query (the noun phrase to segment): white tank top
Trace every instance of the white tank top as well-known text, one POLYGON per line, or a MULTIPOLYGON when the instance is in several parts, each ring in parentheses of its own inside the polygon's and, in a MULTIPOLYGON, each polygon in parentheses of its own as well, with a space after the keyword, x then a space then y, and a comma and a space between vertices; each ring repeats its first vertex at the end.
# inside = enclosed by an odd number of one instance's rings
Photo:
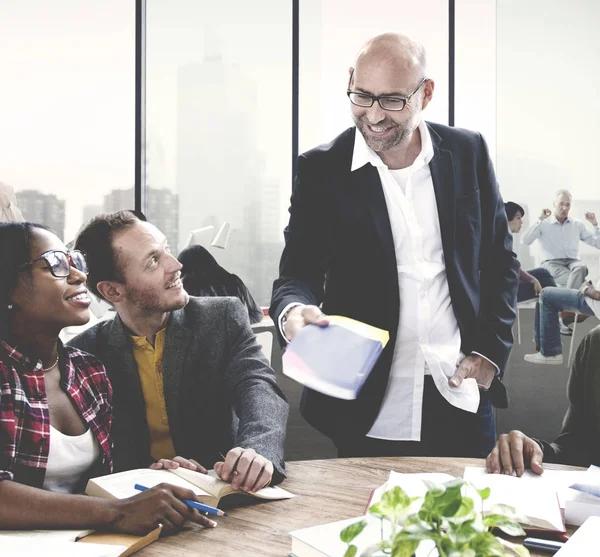
POLYGON ((91 467, 100 455, 100 447, 89 428, 83 435, 72 436, 66 435, 50 425, 49 455, 43 488, 52 492, 73 493, 84 473, 91 467))

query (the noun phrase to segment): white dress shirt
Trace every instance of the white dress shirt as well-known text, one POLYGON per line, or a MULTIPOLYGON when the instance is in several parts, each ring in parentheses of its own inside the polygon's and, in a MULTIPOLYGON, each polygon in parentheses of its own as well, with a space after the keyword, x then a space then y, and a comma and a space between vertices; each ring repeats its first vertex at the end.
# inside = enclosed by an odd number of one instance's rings
MULTIPOLYGON (((376 153, 368 147, 362 136, 357 130, 351 170, 354 171, 369 163, 378 169, 385 197, 394 241, 400 296, 399 324, 388 384, 379 413, 367 436, 382 439, 420 441, 421 421, 425 372, 427 367, 442 395, 454 404, 458 400, 449 394, 448 378, 454 374, 460 357, 461 339, 457 321, 452 307, 446 273, 437 205, 429 164, 435 153, 428 128, 423 120, 419 126, 421 138, 421 152, 410 167, 398 170, 390 170, 376 153)), ((477 391, 477 403, 472 411, 476 411, 479 400, 477 391)))
POLYGON ((579 259, 579 240, 600 249, 600 231, 598 226, 593 227, 592 233, 581 220, 569 218, 568 216, 562 224, 557 220, 554 214, 543 220, 539 219, 523 233, 522 243, 529 246, 537 239, 539 240, 541 261, 557 259, 579 259))

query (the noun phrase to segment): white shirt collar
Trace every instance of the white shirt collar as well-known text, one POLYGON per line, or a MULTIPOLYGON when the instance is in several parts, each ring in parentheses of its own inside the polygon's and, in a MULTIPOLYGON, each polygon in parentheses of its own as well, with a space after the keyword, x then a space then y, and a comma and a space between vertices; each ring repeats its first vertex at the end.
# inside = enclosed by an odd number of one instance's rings
MULTIPOLYGON (((351 171, 355 171, 368 163, 375 167, 387 167, 378 154, 367 145, 361 132, 356 128, 355 139, 352 160, 351 171)), ((416 169, 427 164, 429 164, 434 155, 434 151, 430 133, 425 121, 421 120, 418 127, 421 137, 421 151, 411 166, 416 169)))

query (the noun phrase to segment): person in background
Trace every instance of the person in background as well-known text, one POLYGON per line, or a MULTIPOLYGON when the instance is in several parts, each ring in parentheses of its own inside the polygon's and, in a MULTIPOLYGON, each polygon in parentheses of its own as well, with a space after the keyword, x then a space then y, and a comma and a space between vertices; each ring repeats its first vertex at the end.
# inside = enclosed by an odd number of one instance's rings
POLYGON ((90 298, 86 286, 87 264, 82 252, 68 250, 57 236, 41 225, 25 223, 0 223, 0 258, 2 265, 0 276, 0 529, 103 529, 132 534, 146 534, 162 523, 166 532, 173 532, 189 520, 208 526, 216 524, 183 504, 182 499, 197 499, 192 491, 164 484, 128 499, 110 500, 79 495, 89 478, 110 473, 113 463, 111 447, 112 392, 103 364, 93 356, 75 348, 62 345, 58 336, 62 327, 83 324, 89 319, 90 298))
POLYGON ((300 409, 308 422, 335 442, 339 456, 485 456, 495 444, 493 405, 507 407, 506 391, 501 379, 511 348, 518 275, 518 267, 496 178, 484 139, 478 133, 425 122, 423 112, 433 97, 435 84, 428 71, 424 47, 403 33, 386 33, 372 38, 362 47, 349 74, 347 93, 355 125, 327 144, 299 156, 278 280, 274 284, 270 312, 282 343, 289 342, 306 324, 328 325, 327 313, 347 316, 388 331, 391 337, 355 401, 344 401, 305 388, 300 409))
POLYGON ((592 246, 600 249, 600 231, 595 214, 591 212, 585 212, 585 218, 594 227, 591 233, 582 221, 569 217, 573 195, 567 190, 561 189, 556 194, 553 213, 547 208, 543 209, 537 221, 527 228, 523 234, 522 243, 529 246, 538 239, 541 250, 542 267, 547 269, 555 279, 559 287, 578 290, 585 280, 588 273, 588 268, 579 258, 579 242, 582 241, 592 246))
MULTIPOLYGON (((536 268, 526 271, 520 268, 519 273, 519 285, 517 293, 517 303, 535 298, 539 296, 543 288, 549 286, 556 286, 556 282, 549 271, 543 268, 536 268)), ((523 207, 514 202, 510 201, 505 203, 505 208, 510 230, 514 234, 519 233, 523 225, 523 218, 525 214, 523 207)), ((536 302, 534 324, 534 338, 539 340, 539 325, 540 321, 539 306, 536 302)), ((539 344, 536 340, 536 352, 540 349, 539 344)))
POLYGON ((527 467, 537 474, 543 474, 543 461, 586 467, 593 464, 600 467, 600 384, 598 380, 600 357, 600 327, 596 327, 588 333, 581 343, 577 351, 568 382, 568 391, 569 406, 563 421, 561 432, 553 443, 534 439, 517 430, 500 436, 495 447, 485 460, 488 473, 500 473, 522 475, 527 467))
POLYGON ((215 258, 203 247, 198 244, 184 249, 178 256, 178 260, 182 264, 181 277, 184 289, 192 296, 204 297, 209 296, 233 296, 239 298, 247 309, 251 325, 262 321, 264 316, 262 311, 243 282, 237 275, 230 273, 218 264, 215 258))
POLYGON ((274 372, 269 366, 250 326, 246 309, 238 298, 231 297, 191 298, 181 283, 181 264, 171 253, 165 236, 152 223, 141 221, 130 210, 96 216, 79 233, 74 246, 86 253, 90 270, 87 282, 92 292, 114 306, 117 314, 113 319, 99 322, 70 341, 72 345, 95 355, 103 361, 114 390, 113 410, 115 418, 113 432, 115 469, 119 471, 143 467, 185 467, 203 472, 211 466, 222 480, 230 481, 234 489, 254 491, 268 484, 281 482, 285 478, 284 445, 288 413, 287 400, 277 385, 274 372))
POLYGON ((14 190, 10 185, 0 182, 0 222, 21 222, 25 220, 20 210, 17 206, 17 202, 14 190))
POLYGON ((574 312, 580 316, 586 316, 595 315, 600 318, 600 291, 595 288, 591 282, 587 280, 579 290, 550 287, 543 289, 539 300, 540 323, 536 336, 536 345, 540 346, 539 350, 532 354, 525 354, 524 359, 530 363, 559 365, 563 363, 562 346, 560 331, 559 313, 566 311, 574 312))

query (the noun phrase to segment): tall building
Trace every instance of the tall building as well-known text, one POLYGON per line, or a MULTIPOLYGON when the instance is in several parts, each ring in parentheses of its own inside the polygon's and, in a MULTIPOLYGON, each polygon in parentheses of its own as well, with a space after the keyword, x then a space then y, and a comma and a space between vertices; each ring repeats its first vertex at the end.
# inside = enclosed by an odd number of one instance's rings
POLYGON ((36 190, 23 190, 16 192, 17 201, 24 217, 28 221, 43 224, 51 229, 61 240, 66 241, 64 237, 65 225, 65 201, 58 198, 53 194, 45 194, 36 190))
POLYGON ((267 305, 271 293, 272 281, 277 275, 277 266, 282 247, 282 237, 280 227, 280 193, 278 185, 267 179, 264 154, 257 149, 257 99, 256 86, 252 76, 244 74, 238 65, 226 62, 219 53, 212 53, 209 45, 208 54, 201 63, 188 64, 180 69, 178 75, 176 174, 176 188, 180 201, 179 237, 185 241, 190 230, 199 228, 207 220, 215 223, 216 231, 223 222, 231 223, 231 236, 226 250, 216 250, 204 245, 226 269, 239 275, 248 286, 259 304, 267 305))
MULTIPOLYGON (((178 226, 179 216, 179 206, 178 195, 166 188, 161 188, 147 187, 145 192, 146 196, 146 209, 145 214, 149 222, 155 225, 165 234, 173 252, 176 252, 179 241, 179 230, 178 226)), ((134 191, 132 187, 128 189, 116 189, 104 196, 103 212, 113 212, 125 209, 133 209, 134 191)), ((84 215, 87 210, 94 206, 89 206, 84 209, 84 215)))

